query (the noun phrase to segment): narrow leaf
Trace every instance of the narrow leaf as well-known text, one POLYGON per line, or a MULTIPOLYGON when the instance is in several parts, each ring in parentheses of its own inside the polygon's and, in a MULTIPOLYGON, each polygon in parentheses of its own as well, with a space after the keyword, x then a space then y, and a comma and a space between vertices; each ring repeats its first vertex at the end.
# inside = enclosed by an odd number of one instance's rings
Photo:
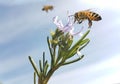
POLYGON ((45 66, 45 52, 43 52, 43 70, 45 66))
POLYGON ((84 45, 80 47, 79 51, 82 50, 86 45, 87 47, 87 45, 90 41, 89 39, 84 45))
POLYGON ((74 43, 76 44, 70 49, 72 50, 73 49, 80 44, 83 39, 87 36, 90 31, 89 29, 81 38, 81 39, 76 42, 78 43, 74 43))
POLYGON ((82 59, 84 56, 83 54, 82 56, 78 58, 71 61, 70 61, 63 63, 63 65, 67 65, 78 61, 82 59))
POLYGON ((28 56, 29 59, 34 69, 37 74, 38 78, 40 76, 39 72, 40 73, 37 67, 35 62, 34 61, 31 57, 32 56, 28 56))
POLYGON ((80 44, 78 48, 76 45, 76 50, 75 48, 72 52, 74 53, 71 53, 71 56, 70 54, 69 58, 73 56, 77 53, 77 49, 79 48, 79 51, 85 47, 89 42, 91 40, 88 39, 83 40, 80 44))
POLYGON ((47 41, 50 53, 51 57, 51 68, 53 65, 54 61, 54 57, 52 51, 52 49, 50 45, 49 37, 47 37, 47 41))
POLYGON ((50 46, 49 36, 48 38, 47 36, 47 41, 50 53, 51 57, 53 58, 52 50, 50 46))
POLYGON ((88 42, 89 41, 91 41, 87 38, 83 40, 82 41, 80 44, 81 46, 88 42))
POLYGON ((90 39, 88 39, 84 40, 84 39, 88 34, 90 31, 89 29, 81 38, 81 39, 77 41, 78 42, 73 45, 73 46, 68 52, 67 56, 64 58, 67 59, 71 57, 76 53, 78 48, 82 45, 90 39))
POLYGON ((45 66, 44 70, 44 74, 46 77, 48 69, 49 65, 48 62, 45 66))
POLYGON ((43 71, 42 63, 40 59, 39 62, 39 66, 41 74, 43 71))

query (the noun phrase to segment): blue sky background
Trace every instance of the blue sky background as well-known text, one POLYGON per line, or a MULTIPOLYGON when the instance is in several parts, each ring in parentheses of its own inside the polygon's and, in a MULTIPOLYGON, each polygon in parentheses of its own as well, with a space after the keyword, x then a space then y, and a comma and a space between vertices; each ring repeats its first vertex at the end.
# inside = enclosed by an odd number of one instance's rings
MULTIPOLYGON (((77 11, 86 9, 90 9, 89 8, 98 13, 102 16, 102 20, 98 22, 93 22, 93 26, 92 26, 90 34, 87 36, 89 37, 91 41, 89 44, 82 52, 85 56, 84 59, 76 63, 63 67, 62 67, 55 73, 51 79, 50 78, 49 84, 84 84, 111 84, 120 83, 120 10, 119 12, 120 7, 119 5, 120 1, 118 0, 0 0, 0 81, 4 84, 33 84, 33 69, 28 59, 29 55, 33 57, 37 62, 39 60, 37 59, 42 57, 42 52, 46 50, 46 56, 49 60, 49 54, 47 45, 46 38, 49 35, 50 31, 55 29, 57 27, 52 23, 52 18, 57 15, 65 22, 67 18, 67 13, 68 9, 71 15, 72 14, 77 11), (47 4, 51 4, 55 6, 54 10, 48 13, 41 11, 41 8, 47 4)), ((78 30, 79 28, 80 24, 77 28, 78 30)))

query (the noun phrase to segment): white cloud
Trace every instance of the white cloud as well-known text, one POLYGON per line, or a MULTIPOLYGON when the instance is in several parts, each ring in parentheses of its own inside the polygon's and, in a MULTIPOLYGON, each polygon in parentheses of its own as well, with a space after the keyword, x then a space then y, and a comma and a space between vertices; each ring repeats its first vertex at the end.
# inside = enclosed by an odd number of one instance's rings
POLYGON ((26 73, 24 74, 23 72, 22 74, 17 76, 13 78, 11 76, 11 78, 7 80, 3 80, 3 84, 33 84, 33 73, 26 73))
POLYGON ((100 8, 103 9, 112 9, 110 10, 115 9, 117 10, 120 9, 119 2, 120 4, 120 0, 91 0, 93 1, 89 0, 82 0, 83 3, 90 5, 94 7, 100 8))
POLYGON ((26 62, 27 64, 26 59, 23 58, 24 54, 23 56, 12 56, 14 57, 4 59, 0 61, 0 65, 1 69, 0 70, 0 74, 2 74, 2 75, 6 73, 11 72, 11 71, 16 69, 26 64, 26 62))
MULTIPOLYGON (((4 84, 31 84, 29 83, 33 82, 33 73, 34 69, 33 69, 31 64, 30 63, 28 59, 28 56, 32 56, 35 61, 36 59, 38 62, 38 57, 40 58, 43 56, 40 56, 42 51, 42 49, 40 50, 36 48, 37 49, 32 49, 31 51, 17 55, 18 56, 14 56, 6 57, 6 59, 1 60, 0 63, 0 78, 3 83, 4 84), (16 70, 19 69, 18 73, 16 74, 13 72, 16 70), (26 72, 26 68, 28 68, 32 69, 27 71, 29 72, 26 72), (2 78, 2 76, 7 77, 9 78, 2 78), (23 66, 28 66, 25 68, 21 68, 21 67, 25 67, 23 66), (24 73, 19 72, 20 70, 24 73), (25 74, 24 72, 25 69, 25 74), (8 75, 10 76, 7 76, 8 75)), ((38 63, 36 61, 34 62, 38 63)))
POLYGON ((36 2, 40 2, 42 0, 38 1, 40 0, 0 0, 0 4, 9 5, 16 5, 29 3, 36 2))
POLYGON ((41 49, 40 52, 38 48, 35 49, 32 49, 27 52, 19 54, 19 55, 12 56, 10 55, 2 60, 0 62, 0 68, 1 66, 0 71, 0 75, 3 75, 7 73, 10 73, 17 69, 27 65, 32 67, 30 64, 29 59, 28 61, 28 56, 31 55, 31 56, 36 56, 36 58, 34 57, 35 60, 37 57, 38 56, 42 54, 39 54, 43 51, 41 49))
POLYGON ((25 33, 23 32, 30 30, 28 31, 33 30, 39 27, 39 28, 43 28, 39 26, 41 26, 46 24, 45 22, 49 23, 50 22, 49 20, 45 20, 44 18, 44 14, 41 13, 41 9, 39 8, 39 4, 35 4, 37 5, 33 7, 30 6, 32 5, 27 5, 24 7, 23 8, 21 4, 21 8, 18 6, 14 6, 9 8, 9 5, 8 8, 12 11, 8 12, 10 14, 5 14, 5 16, 0 16, 5 18, 4 19, 4 20, 0 22, 0 44, 7 42, 13 39, 19 35, 20 34, 25 33), (20 13, 20 14, 17 13, 20 11, 20 13), (19 10, 19 11, 15 11, 18 10, 19 10))
POLYGON ((55 76, 51 79, 49 83, 52 84, 74 84, 78 83, 87 84, 109 84, 116 83, 120 83, 120 79, 119 81, 120 75, 120 65, 119 67, 120 63, 120 55, 117 55, 107 60, 103 61, 99 62, 101 63, 96 63, 92 65, 84 66, 86 67, 81 67, 81 68, 76 70, 63 73, 62 73, 59 75, 55 76))

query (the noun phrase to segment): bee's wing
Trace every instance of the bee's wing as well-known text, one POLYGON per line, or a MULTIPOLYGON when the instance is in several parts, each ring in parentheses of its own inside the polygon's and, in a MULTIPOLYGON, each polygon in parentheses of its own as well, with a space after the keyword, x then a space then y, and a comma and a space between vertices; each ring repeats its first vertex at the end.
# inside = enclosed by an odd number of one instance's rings
POLYGON ((85 11, 89 11, 93 9, 88 9, 85 11))

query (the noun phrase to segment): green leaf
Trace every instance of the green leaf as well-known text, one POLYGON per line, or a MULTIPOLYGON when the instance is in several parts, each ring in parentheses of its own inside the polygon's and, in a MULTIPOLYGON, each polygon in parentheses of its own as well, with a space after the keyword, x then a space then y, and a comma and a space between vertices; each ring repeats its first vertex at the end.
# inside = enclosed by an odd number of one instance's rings
POLYGON ((52 49, 50 43, 49 37, 47 37, 47 41, 50 53, 51 59, 51 68, 53 66, 54 58, 52 51, 52 49))
POLYGON ((78 40, 68 52, 67 56, 64 58, 67 59, 71 57, 75 55, 73 54, 76 54, 78 48, 81 48, 79 47, 89 41, 89 39, 85 39, 84 41, 85 36, 86 37, 90 31, 89 29, 81 38, 82 39, 78 40))
POLYGON ((89 41, 91 41, 87 38, 83 40, 82 40, 80 44, 81 46, 88 42, 89 41))
POLYGON ((78 61, 82 59, 84 56, 83 54, 82 56, 78 58, 71 61, 70 61, 63 63, 63 65, 67 65, 78 61))
POLYGON ((71 46, 73 42, 73 39, 69 39, 71 38, 67 39, 67 43, 65 48, 68 50, 71 46))
POLYGON ((31 56, 28 56, 29 59, 34 69, 37 74, 38 78, 40 76, 40 72, 37 67, 35 62, 34 61, 31 56))
POLYGON ((52 40, 59 39, 57 38, 64 34, 64 32, 63 32, 57 28, 55 31, 56 32, 52 35, 50 36, 52 36, 52 40))
POLYGON ((70 55, 73 56, 77 53, 77 51, 79 48, 79 51, 83 49, 89 42, 91 40, 88 39, 86 39, 82 41, 80 47, 75 50, 74 49, 73 53, 70 55))
POLYGON ((56 62, 55 64, 57 64, 62 57, 62 49, 59 45, 58 52, 56 62))
POLYGON ((86 45, 87 47, 87 45, 90 41, 89 39, 85 44, 84 42, 84 46, 83 44, 79 49, 79 51, 82 50, 86 45))
POLYGON ((77 46, 82 43, 80 42, 89 34, 90 30, 88 30, 81 38, 81 39, 76 42, 78 43, 75 43, 73 47, 72 46, 71 50, 75 48, 77 47, 75 46, 77 46))
POLYGON ((44 72, 44 76, 46 76, 48 69, 49 65, 47 60, 45 63, 43 74, 44 72))
POLYGON ((41 74, 43 71, 42 63, 40 59, 39 62, 39 66, 41 74))
POLYGON ((43 70, 45 66, 45 52, 43 52, 43 70))
POLYGON ((50 53, 51 57, 53 54, 52 53, 52 49, 51 49, 49 37, 47 37, 47 41, 50 53))

